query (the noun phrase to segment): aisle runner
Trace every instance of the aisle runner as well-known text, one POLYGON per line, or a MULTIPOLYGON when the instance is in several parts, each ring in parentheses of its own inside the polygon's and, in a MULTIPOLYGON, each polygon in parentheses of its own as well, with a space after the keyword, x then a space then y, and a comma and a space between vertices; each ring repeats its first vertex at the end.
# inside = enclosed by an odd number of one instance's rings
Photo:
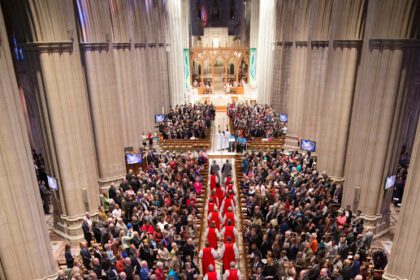
MULTIPOLYGON (((239 262, 237 265, 241 273, 243 279, 245 279, 245 275, 246 255, 243 237, 242 224, 240 217, 241 206, 238 195, 239 190, 237 184, 236 177, 235 158, 231 157, 233 158, 228 158, 232 166, 232 178, 235 183, 234 187, 235 197, 235 227, 238 234, 238 240, 236 241, 236 245, 239 251, 239 262)), ((207 218, 205 221, 202 226, 203 226, 202 236, 200 238, 200 249, 205 247, 205 243, 207 239, 205 235, 206 231, 208 227, 207 218)), ((214 159, 219 166, 221 171, 223 165, 226 161, 227 158, 219 159, 221 158, 209 158, 209 181, 210 179, 210 169, 214 159)), ((210 194, 210 180, 207 187, 207 197, 204 198, 204 215, 208 214, 208 201, 210 194)), ((222 273, 222 259, 216 261, 216 266, 217 272, 222 273)), ((218 245, 219 250, 223 244, 223 240, 219 240, 218 245)), ((200 271, 202 266, 200 259, 199 264, 200 271)))

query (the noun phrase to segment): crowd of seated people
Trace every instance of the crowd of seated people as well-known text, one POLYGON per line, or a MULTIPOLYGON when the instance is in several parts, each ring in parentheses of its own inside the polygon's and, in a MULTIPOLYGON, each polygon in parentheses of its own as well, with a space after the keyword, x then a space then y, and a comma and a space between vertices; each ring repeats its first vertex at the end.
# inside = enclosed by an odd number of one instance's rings
POLYGON ((206 130, 210 128, 215 116, 215 108, 213 105, 201 104, 189 104, 187 105, 178 105, 170 108, 169 113, 165 116, 165 120, 159 124, 159 130, 164 139, 183 139, 198 138, 202 139, 206 138, 206 130))
POLYGON ((238 134, 238 136, 245 137, 246 139, 263 137, 261 138, 276 138, 282 136, 287 131, 286 123, 280 121, 279 117, 271 106, 267 105, 230 104, 228 108, 228 114, 233 124, 233 127, 238 134))
POLYGON ((250 265, 252 272, 252 279, 303 279, 307 280, 326 279, 342 280, 359 279, 367 279, 368 265, 365 263, 373 236, 371 231, 364 230, 363 220, 360 216, 360 211, 354 214, 348 206, 343 212, 339 210, 342 190, 324 173, 320 175, 316 169, 316 160, 308 153, 303 155, 295 152, 273 151, 262 153, 248 152, 242 162, 241 170, 243 174, 241 181, 241 187, 246 198, 247 209, 250 222, 244 229, 245 241, 249 247, 250 265))
POLYGON ((131 169, 119 186, 112 186, 103 196, 98 218, 94 220, 87 214, 82 226, 83 231, 86 242, 81 243, 81 262, 74 258, 71 253, 70 248, 66 248, 66 260, 72 279, 106 279, 131 280, 196 279, 199 273, 196 262, 199 233, 197 210, 197 194, 201 193, 203 187, 200 173, 208 159, 204 153, 193 152, 177 153, 161 153, 151 150, 147 157, 147 170, 140 170, 136 175, 131 169))

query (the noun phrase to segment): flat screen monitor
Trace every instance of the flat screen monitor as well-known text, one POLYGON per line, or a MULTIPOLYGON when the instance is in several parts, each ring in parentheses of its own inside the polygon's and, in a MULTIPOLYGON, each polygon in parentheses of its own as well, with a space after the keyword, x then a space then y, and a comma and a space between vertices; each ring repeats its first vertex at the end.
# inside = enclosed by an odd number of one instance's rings
POLYGON ((54 190, 58 190, 58 185, 57 181, 54 177, 48 176, 47 175, 48 185, 49 187, 54 190))
POLYGON ((165 119, 165 115, 163 114, 156 114, 155 117, 155 121, 156 123, 160 123, 164 121, 165 119))
POLYGON ((289 121, 288 120, 288 115, 284 113, 280 113, 279 117, 280 119, 280 121, 285 122, 289 121))
POLYGON ((129 153, 127 154, 126 155, 126 160, 127 164, 135 164, 142 163, 142 155, 140 154, 133 154, 129 153))
POLYGON ((301 149, 307 151, 311 152, 315 152, 316 148, 316 142, 309 140, 304 139, 302 140, 301 141, 301 149))
POLYGON ((392 175, 392 176, 387 177, 385 187, 385 189, 388 189, 394 186, 395 184, 396 179, 396 175, 392 175))

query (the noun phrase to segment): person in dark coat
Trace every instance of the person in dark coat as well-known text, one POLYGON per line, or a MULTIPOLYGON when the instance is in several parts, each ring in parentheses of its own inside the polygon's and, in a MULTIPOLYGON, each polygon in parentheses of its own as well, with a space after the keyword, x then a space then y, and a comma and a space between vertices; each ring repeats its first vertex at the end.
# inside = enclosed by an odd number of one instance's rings
POLYGON ((84 267, 90 270, 91 268, 91 261, 92 257, 91 254, 88 249, 87 246, 86 242, 82 242, 80 245, 81 248, 80 253, 82 257, 83 263, 84 267))
POLYGON ((91 248, 92 234, 89 223, 88 223, 86 218, 83 219, 82 228, 85 240, 87 241, 87 246, 91 248))
POLYGON ((74 257, 71 252, 71 246, 67 244, 66 246, 65 244, 65 256, 67 268, 73 268, 74 262, 74 257))

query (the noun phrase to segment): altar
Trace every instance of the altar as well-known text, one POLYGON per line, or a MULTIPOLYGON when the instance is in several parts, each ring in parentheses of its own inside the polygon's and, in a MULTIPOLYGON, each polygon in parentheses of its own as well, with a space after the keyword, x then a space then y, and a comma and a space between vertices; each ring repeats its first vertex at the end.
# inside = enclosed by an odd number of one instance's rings
POLYGON ((244 86, 247 82, 248 78, 249 49, 243 45, 238 37, 234 36, 228 36, 228 28, 205 28, 203 36, 193 36, 192 41, 192 47, 190 50, 191 74, 193 88, 198 88, 198 94, 213 94, 217 91, 222 91, 233 94, 244 94, 245 90, 244 86))

